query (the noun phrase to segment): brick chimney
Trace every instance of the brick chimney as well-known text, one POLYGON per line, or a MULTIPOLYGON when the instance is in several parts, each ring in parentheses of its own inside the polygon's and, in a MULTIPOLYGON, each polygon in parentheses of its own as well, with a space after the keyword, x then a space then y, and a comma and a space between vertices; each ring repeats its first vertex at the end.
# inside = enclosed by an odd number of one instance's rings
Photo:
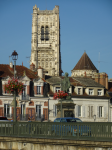
POLYGON ((36 66, 32 63, 30 66, 30 70, 34 71, 35 67, 36 66))
POLYGON ((43 78, 43 68, 40 67, 42 66, 39 66, 38 71, 38 76, 42 78, 43 78))
POLYGON ((104 86, 105 86, 106 89, 108 89, 108 75, 105 73, 96 73, 95 76, 95 81, 100 84, 104 86))

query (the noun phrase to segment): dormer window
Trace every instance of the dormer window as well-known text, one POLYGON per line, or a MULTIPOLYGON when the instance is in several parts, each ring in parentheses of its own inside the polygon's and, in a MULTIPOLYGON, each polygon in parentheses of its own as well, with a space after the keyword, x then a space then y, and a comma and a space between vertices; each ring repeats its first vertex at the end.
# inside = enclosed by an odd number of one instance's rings
POLYGON ((81 95, 81 88, 78 88, 78 95, 81 95))
POLYGON ((56 91, 55 89, 56 93, 60 92, 60 87, 56 87, 56 91))
POLYGON ((98 89, 98 96, 101 96, 102 94, 102 89, 98 89))
POLYGON ((89 95, 93 95, 93 89, 89 89, 89 95))

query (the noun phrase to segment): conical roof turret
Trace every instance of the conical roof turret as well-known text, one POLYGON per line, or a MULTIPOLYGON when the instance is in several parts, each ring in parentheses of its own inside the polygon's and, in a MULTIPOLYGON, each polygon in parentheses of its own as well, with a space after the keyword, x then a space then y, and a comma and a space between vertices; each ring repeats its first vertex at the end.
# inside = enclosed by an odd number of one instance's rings
POLYGON ((74 70, 94 70, 98 71, 94 65, 91 60, 86 53, 85 51, 84 53, 76 65, 73 69, 74 70))

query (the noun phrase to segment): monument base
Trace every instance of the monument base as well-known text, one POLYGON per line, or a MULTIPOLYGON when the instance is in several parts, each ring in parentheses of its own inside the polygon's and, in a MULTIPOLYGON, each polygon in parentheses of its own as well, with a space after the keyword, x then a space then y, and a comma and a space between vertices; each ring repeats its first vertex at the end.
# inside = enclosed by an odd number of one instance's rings
POLYGON ((74 105, 73 100, 60 100, 59 101, 56 105, 57 107, 57 118, 60 118, 61 116, 64 117, 74 117, 74 113, 75 103, 74 105), (61 101, 62 101, 62 112, 61 110, 61 101), (62 116, 61 114, 62 113, 62 116))

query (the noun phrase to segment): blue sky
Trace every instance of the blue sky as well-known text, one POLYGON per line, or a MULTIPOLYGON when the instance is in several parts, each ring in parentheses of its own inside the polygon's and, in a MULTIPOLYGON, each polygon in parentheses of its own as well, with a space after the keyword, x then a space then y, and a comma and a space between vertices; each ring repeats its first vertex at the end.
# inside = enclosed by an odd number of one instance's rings
POLYGON ((112 77, 112 20, 112 0, 0 0, 0 53, 1 51, 0 58, 0 64, 9 64, 9 57, 15 49, 19 55, 17 61, 17 65, 21 65, 23 61, 23 66, 29 67, 28 58, 31 54, 31 35, 32 17, 33 7, 36 3, 40 10, 44 10, 46 9, 51 10, 56 6, 54 5, 59 5, 60 14, 61 36, 61 49, 62 67, 63 73, 68 72, 71 77, 71 71, 74 67, 80 58, 83 54, 85 49, 87 54, 90 58, 98 70, 98 61, 101 61, 99 67, 100 72, 106 72, 111 79, 112 77), (100 60, 99 57, 99 52, 100 54, 100 60))

